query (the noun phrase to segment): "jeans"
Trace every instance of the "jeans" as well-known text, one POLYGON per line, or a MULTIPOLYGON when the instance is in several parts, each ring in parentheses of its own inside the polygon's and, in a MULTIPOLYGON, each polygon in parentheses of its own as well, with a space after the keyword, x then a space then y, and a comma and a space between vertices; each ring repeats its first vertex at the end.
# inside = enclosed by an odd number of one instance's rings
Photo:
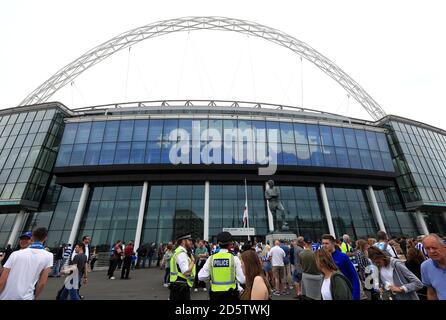
POLYGON ((165 270, 164 280, 164 284, 165 284, 169 283, 170 277, 170 267, 166 267, 165 270))
MULTIPOLYGON (((62 290, 59 295, 58 294, 57 300, 67 300, 69 294, 71 300, 80 300, 80 297, 78 289, 74 288, 68 289, 64 286, 62 290)), ((71 280, 71 284, 72 282, 74 280, 71 280)))
POLYGON ((56 260, 52 269, 50 276, 59 276, 60 271, 63 265, 63 260, 61 259, 57 260, 56 260))
POLYGON ((124 257, 122 269, 121 274, 121 279, 124 279, 124 276, 126 279, 129 278, 129 274, 131 265, 131 256, 127 256, 125 257, 124 257))
POLYGON ((108 271, 108 274, 109 278, 113 277, 114 272, 116 269, 118 262, 118 260, 114 259, 110 259, 110 263, 108 271))

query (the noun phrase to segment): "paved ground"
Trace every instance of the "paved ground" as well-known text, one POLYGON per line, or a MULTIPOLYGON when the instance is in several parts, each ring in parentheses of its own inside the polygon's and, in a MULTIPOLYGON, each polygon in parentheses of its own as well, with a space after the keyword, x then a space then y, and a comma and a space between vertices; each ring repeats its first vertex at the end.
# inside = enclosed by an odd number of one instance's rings
MULTIPOLYGON (((163 287, 162 282, 164 271, 157 268, 149 268, 137 270, 131 270, 129 280, 120 280, 120 269, 115 272, 115 280, 108 280, 106 270, 96 270, 89 274, 88 284, 81 287, 81 294, 88 300, 168 300, 169 292, 168 288, 163 287)), ((49 278, 46 286, 40 298, 38 299, 55 300, 58 290, 63 286, 64 278, 49 278)), ((198 293, 192 292, 192 300, 208 300, 208 294, 200 289, 198 293)), ((273 300, 294 300, 292 294, 278 297, 273 296, 273 300)))

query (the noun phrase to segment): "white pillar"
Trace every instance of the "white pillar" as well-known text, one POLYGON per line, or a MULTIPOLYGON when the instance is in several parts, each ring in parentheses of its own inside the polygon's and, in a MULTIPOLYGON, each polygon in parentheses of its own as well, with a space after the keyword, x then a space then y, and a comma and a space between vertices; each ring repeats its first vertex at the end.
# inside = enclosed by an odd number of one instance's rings
POLYGON ((423 213, 419 210, 418 209, 415 213, 416 218, 418 222, 419 226, 421 229, 424 235, 428 235, 429 233, 426 223, 424 219, 423 213))
POLYGON ((78 232, 79 227, 88 197, 89 189, 89 185, 88 183, 84 183, 80 199, 76 213, 73 223, 69 238, 68 243, 72 245, 72 248, 74 248, 75 243, 78 232))
POLYGON ((18 234, 21 230, 24 222, 26 213, 25 212, 24 210, 21 210, 17 215, 9 238, 7 244, 11 244, 11 248, 15 249, 14 248, 14 247, 17 241, 19 235, 18 234))
POLYGON ((377 203, 373 187, 371 186, 368 187, 369 195, 369 199, 371 204, 372 210, 373 213, 378 224, 380 231, 382 231, 386 232, 386 229, 380 212, 379 207, 377 203))
POLYGON ((326 217, 327 222, 329 230, 329 232, 335 239, 336 237, 336 236, 333 222, 330 209, 325 187, 324 183, 321 183, 320 186, 320 192, 326 217))
POLYGON ((204 204, 204 211, 203 240, 208 241, 209 241, 209 214, 210 194, 210 183, 209 181, 205 181, 205 185, 204 204))
POLYGON ((134 246, 135 250, 139 249, 140 244, 143 225, 144 217, 146 202, 148 191, 148 183, 146 180, 143 185, 142 193, 140 201, 139 213, 138 217, 134 246))
MULTIPOLYGON (((273 217, 271 212, 269 208, 269 201, 267 199, 267 205, 268 223, 269 231, 272 232, 274 231, 274 226, 273 217)), ((265 187, 266 185, 266 189, 269 189, 269 186, 267 182, 266 181, 265 187)))

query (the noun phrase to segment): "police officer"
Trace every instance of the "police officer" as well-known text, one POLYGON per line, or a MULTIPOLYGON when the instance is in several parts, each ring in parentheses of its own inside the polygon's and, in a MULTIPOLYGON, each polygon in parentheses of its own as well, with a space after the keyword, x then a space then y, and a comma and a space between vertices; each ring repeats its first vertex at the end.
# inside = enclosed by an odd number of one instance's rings
POLYGON ((186 234, 177 238, 175 251, 170 261, 170 300, 174 301, 177 300, 190 300, 190 288, 194 285, 195 271, 195 262, 191 252, 193 245, 191 234, 186 234))
POLYGON ((239 294, 237 286, 237 281, 243 285, 245 282, 245 277, 242 270, 240 259, 228 251, 232 248, 232 235, 228 232, 222 232, 217 235, 217 241, 221 250, 208 258, 205 264, 198 274, 198 278, 200 281, 204 281, 210 278, 210 300, 239 300, 239 294))

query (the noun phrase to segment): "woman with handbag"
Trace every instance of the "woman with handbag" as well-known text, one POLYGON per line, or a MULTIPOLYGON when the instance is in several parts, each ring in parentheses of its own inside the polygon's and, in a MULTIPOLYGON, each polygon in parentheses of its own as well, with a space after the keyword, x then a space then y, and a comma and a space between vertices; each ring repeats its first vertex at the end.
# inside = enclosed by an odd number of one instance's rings
POLYGON ((379 271, 380 292, 384 300, 389 300, 393 299, 398 300, 420 300, 416 292, 417 291, 423 288, 422 282, 407 268, 403 262, 398 259, 389 256, 383 251, 375 247, 370 247, 368 250, 369 259, 378 267, 379 271))

